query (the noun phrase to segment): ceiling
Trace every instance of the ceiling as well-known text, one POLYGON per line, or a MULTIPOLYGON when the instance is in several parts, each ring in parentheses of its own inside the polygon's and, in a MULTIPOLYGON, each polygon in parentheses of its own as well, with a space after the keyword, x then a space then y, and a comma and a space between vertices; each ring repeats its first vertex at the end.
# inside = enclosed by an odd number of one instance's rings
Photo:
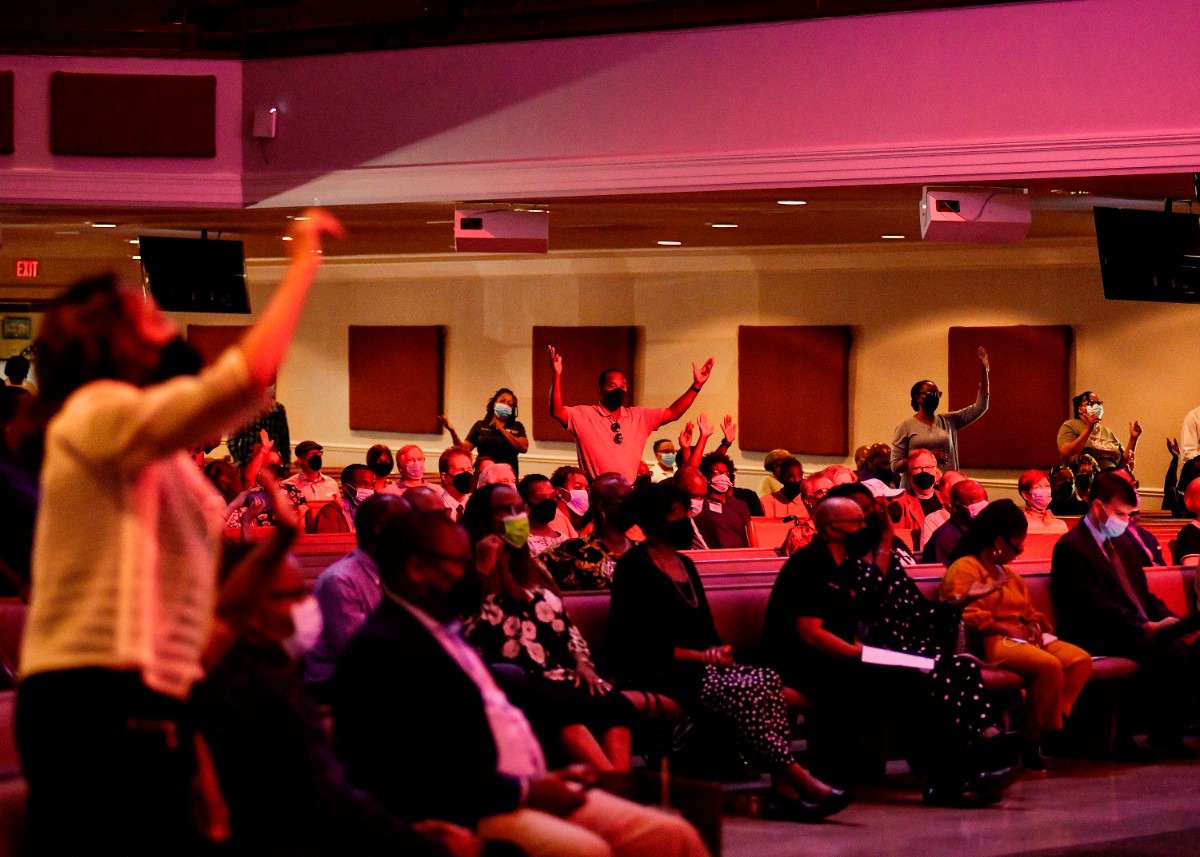
MULTIPOLYGON (((329 247, 330 256, 386 256, 454 253, 452 221, 454 207, 535 206, 550 209, 550 250, 583 252, 651 250, 674 253, 657 242, 678 240, 680 249, 872 244, 921 241, 918 208, 923 188, 914 184, 685 193, 578 198, 499 200, 336 207, 334 211, 348 228, 347 238, 329 247), (779 205, 782 200, 803 200, 806 205, 779 205), (883 239, 883 235, 903 235, 902 239, 883 239), (712 224, 737 224, 727 228, 714 228, 712 224)), ((284 257, 289 212, 278 209, 174 209, 79 207, 0 206, 0 300, 22 300, 41 296, 89 272, 114 268, 136 278, 138 235, 210 236, 243 240, 248 259, 284 257), (16 259, 38 259, 40 266, 37 281, 14 279, 16 259), (114 228, 94 228, 93 223, 114 223, 114 228)), ((1090 239, 1094 232, 1091 209, 1096 204, 1159 207, 1167 199, 1177 200, 1177 209, 1193 197, 1192 174, 1046 179, 989 183, 988 187, 1028 187, 1034 211, 1028 239, 1090 239)))

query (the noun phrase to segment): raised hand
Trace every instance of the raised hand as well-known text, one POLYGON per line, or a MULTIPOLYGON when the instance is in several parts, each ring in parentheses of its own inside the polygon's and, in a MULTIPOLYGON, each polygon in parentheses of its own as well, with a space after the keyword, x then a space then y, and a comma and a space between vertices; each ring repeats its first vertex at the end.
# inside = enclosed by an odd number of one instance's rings
POLYGON ((1130 425, 1130 437, 1134 439, 1138 438, 1142 432, 1142 428, 1138 420, 1134 420, 1130 425))
POLYGON ((708 437, 712 435, 713 430, 708 420, 706 413, 699 413, 697 421, 700 437, 708 437))
POLYGON ((1173 458, 1178 458, 1180 454, 1179 445, 1177 439, 1171 438, 1166 438, 1166 444, 1169 452, 1173 458))
POLYGON ((563 366, 562 357, 553 346, 548 346, 548 354, 552 368, 555 374, 561 374, 563 366))
POLYGON ((990 370, 990 365, 988 355, 985 348, 982 346, 978 346, 978 356, 984 370, 990 370))
POLYGON ((714 359, 710 357, 704 364, 699 367, 693 362, 692 367, 695 387, 702 387, 709 380, 714 364, 714 359))
POLYGON ((721 425, 724 437, 725 443, 730 446, 735 442, 737 434, 737 427, 731 414, 726 414, 721 425))
POLYGON ((694 422, 688 421, 678 437, 680 447, 690 450, 693 444, 694 436, 694 422))

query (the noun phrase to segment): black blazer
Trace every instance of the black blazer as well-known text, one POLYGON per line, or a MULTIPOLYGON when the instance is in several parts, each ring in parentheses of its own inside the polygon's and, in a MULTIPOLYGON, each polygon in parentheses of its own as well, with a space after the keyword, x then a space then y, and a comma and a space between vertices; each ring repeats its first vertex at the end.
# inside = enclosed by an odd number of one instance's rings
POLYGON ((479 690, 424 626, 406 609, 387 598, 348 644, 338 664, 334 689, 334 741, 351 781, 377 798, 394 813, 406 819, 441 818, 472 827, 483 816, 515 810, 519 805, 521 789, 519 779, 496 772, 498 753, 479 690))
MULTIPOLYGON (((1143 619, 1121 585, 1115 569, 1092 535, 1085 522, 1081 522, 1057 541, 1053 552, 1051 576, 1051 593, 1058 621, 1056 634, 1094 653, 1137 658, 1145 653, 1151 641, 1143 628, 1147 620, 1143 619)), ((1114 544, 1134 591, 1138 596, 1150 621, 1157 621, 1173 614, 1158 598, 1149 592, 1144 571, 1148 559, 1140 547, 1128 539, 1117 538, 1114 544)))

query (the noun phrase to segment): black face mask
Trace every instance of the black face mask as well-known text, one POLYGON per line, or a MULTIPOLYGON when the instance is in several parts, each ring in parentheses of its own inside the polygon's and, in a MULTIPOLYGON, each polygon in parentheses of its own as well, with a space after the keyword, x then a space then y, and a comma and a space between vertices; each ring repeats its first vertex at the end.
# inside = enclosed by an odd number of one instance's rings
POLYGON ((394 465, 392 461, 388 459, 381 459, 370 466, 370 470, 380 479, 386 478, 392 472, 394 465))
POLYGON ((920 400, 920 409, 931 417, 936 412, 939 402, 939 397, 927 395, 920 400))
POLYGON ((934 486, 936 479, 932 473, 924 472, 913 475, 911 481, 916 489, 923 492, 929 490, 934 486))
POLYGON ((610 411, 616 411, 622 406, 627 392, 621 388, 614 388, 603 393, 601 400, 604 407, 610 411))
POLYGON ((319 471, 323 465, 323 457, 319 454, 310 456, 307 460, 307 463, 309 468, 315 471, 319 471))
POLYGON ((455 490, 461 495, 465 495, 471 492, 472 482, 473 475, 471 471, 462 471, 454 476, 451 481, 455 490))
POLYGON ((549 524, 555 517, 557 513, 557 502, 553 497, 536 503, 530 504, 529 509, 530 518, 535 522, 544 525, 549 524))
POLYGON ((783 484, 781 492, 789 501, 793 500, 800 494, 802 485, 800 482, 788 482, 783 484))
POLYGON ((1093 480, 1093 474, 1089 473, 1076 475, 1075 483, 1078 493, 1082 494, 1086 494, 1093 480))
POLYGON ((677 550, 689 550, 693 544, 694 534, 691 518, 685 517, 675 521, 667 522, 664 526, 663 539, 677 550))
POLYGON ((152 371, 149 379, 151 383, 159 383, 175 377, 198 374, 203 364, 202 355, 182 336, 177 336, 165 345, 160 353, 159 360, 156 366, 152 371))

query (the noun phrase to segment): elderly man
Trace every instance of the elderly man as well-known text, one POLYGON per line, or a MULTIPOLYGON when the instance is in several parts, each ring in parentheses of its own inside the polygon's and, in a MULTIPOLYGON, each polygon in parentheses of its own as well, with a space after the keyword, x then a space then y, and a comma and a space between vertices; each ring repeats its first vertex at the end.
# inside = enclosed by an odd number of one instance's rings
POLYGON ((662 425, 675 421, 685 413, 710 377, 714 362, 711 357, 701 366, 692 365, 693 383, 676 401, 666 408, 631 407, 624 405, 629 385, 624 374, 616 369, 605 370, 598 378, 598 403, 589 405, 564 406, 562 400, 561 379, 563 363, 561 356, 552 345, 549 350, 553 378, 550 394, 550 415, 575 437, 579 463, 589 480, 604 472, 618 472, 632 484, 636 479, 646 443, 652 433, 662 425))
POLYGON ((412 819, 438 817, 474 827, 481 837, 513 842, 531 857, 613 854, 622 857, 703 857, 708 853, 695 830, 681 819, 619 799, 591 785, 585 770, 548 771, 542 749, 524 715, 509 702, 476 652, 460 635, 456 618, 477 608, 481 583, 475 575, 469 539, 465 531, 442 515, 414 514, 390 523, 380 535, 380 569, 385 591, 384 601, 347 648, 339 665, 334 712, 335 739, 351 780, 368 791, 392 811, 412 819))
POLYGON ((323 465, 323 448, 315 440, 304 440, 296 446, 296 462, 300 472, 285 480, 283 485, 292 485, 301 492, 307 502, 328 502, 336 499, 339 495, 339 487, 336 481, 322 474, 321 469, 323 465))
POLYGON ((471 494, 474 473, 471 455, 459 447, 454 446, 442 451, 438 463, 441 494, 446 507, 455 521, 460 520, 471 494))
POLYGON ((581 537, 568 539, 542 553, 538 556, 562 589, 609 589, 616 562, 633 544, 627 534, 631 524, 624 508, 624 502, 632 490, 628 481, 620 474, 606 473, 596 478, 590 486, 589 508, 593 510, 593 531, 581 537))
MULTIPOLYGON (((1090 488, 1088 510, 1081 522, 1056 542, 1052 559, 1051 590, 1059 622, 1058 635, 1098 655, 1123 656, 1137 661, 1141 668, 1135 678, 1142 690, 1134 696, 1144 702, 1153 748, 1174 757, 1190 757, 1196 754, 1181 741, 1188 701, 1200 675, 1200 648, 1195 645, 1198 634, 1149 590, 1144 569, 1149 564, 1145 551, 1127 535, 1139 499, 1131 484, 1114 472, 1098 473, 1090 488)), ((1135 750, 1127 732, 1124 736, 1126 750, 1135 750)))
POLYGON ((425 467, 425 456, 422 450, 414 444, 408 444, 399 449, 396 456, 398 475, 398 480, 390 485, 386 490, 402 495, 406 490, 424 485, 425 467))
POLYGON ((969 479, 962 479, 950 491, 950 506, 947 520, 935 530, 922 549, 922 562, 948 565, 951 555, 969 526, 970 522, 988 503, 987 491, 979 483, 969 479))
POLYGON ((896 529, 918 529, 923 526, 926 515, 945 508, 943 498, 936 492, 935 487, 941 475, 935 456, 929 450, 919 449, 911 453, 906 460, 906 472, 907 476, 905 492, 897 501, 901 509, 901 517, 896 523, 896 529))
POLYGON ((382 493, 365 500, 358 511, 355 549, 325 569, 317 578, 312 592, 321 609, 322 630, 319 640, 305 659, 304 679, 316 699, 323 702, 327 701, 337 659, 348 641, 380 603, 382 592, 376 559, 379 530, 389 519, 410 513, 410 504, 406 499, 393 494, 382 493))

